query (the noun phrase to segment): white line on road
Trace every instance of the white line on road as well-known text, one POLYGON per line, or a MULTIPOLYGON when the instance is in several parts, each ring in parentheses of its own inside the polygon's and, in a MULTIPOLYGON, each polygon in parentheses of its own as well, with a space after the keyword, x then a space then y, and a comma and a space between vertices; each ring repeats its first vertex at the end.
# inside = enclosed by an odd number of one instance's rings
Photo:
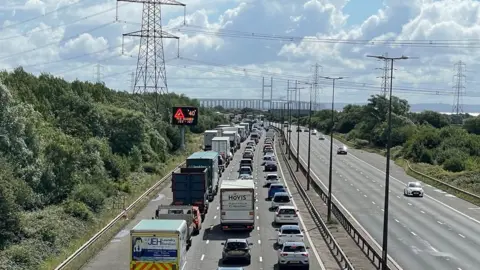
POLYGON ((209 244, 209 240, 206 240, 206 244, 209 244))
POLYGON ((460 237, 465 238, 465 236, 461 234, 458 234, 460 237))
POLYGON ((410 233, 415 236, 417 235, 417 234, 413 232, 410 233))
POLYGON ((201 261, 203 261, 205 256, 206 255, 202 254, 201 259, 201 261))
POLYGON ((259 246, 261 244, 261 240, 259 238, 258 242, 259 246))
POLYGON ((261 256, 259 258, 260 263, 261 262, 263 261, 263 260, 261 256))

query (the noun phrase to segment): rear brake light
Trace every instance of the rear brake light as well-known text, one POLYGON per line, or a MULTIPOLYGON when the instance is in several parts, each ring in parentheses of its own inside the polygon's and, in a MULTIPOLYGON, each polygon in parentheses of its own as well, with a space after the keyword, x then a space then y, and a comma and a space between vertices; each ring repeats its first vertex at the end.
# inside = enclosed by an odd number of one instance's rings
POLYGON ((303 235, 302 234, 298 234, 295 236, 299 237, 303 237, 303 235))
POLYGON ((281 256, 284 257, 288 255, 287 253, 281 253, 281 256))
POLYGON ((303 253, 302 256, 308 257, 308 253, 303 253))
POLYGON ((249 212, 249 215, 252 216, 254 215, 254 212, 249 212))
POLYGON ((225 229, 228 229, 228 226, 224 226, 221 228, 225 229))
POLYGON ((179 201, 174 202, 175 205, 183 205, 183 202, 179 201))

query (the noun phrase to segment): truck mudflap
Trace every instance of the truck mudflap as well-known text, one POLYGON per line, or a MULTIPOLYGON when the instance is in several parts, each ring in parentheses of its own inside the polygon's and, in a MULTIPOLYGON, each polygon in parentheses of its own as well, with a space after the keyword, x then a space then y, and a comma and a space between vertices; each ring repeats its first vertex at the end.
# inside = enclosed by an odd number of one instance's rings
POLYGON ((179 267, 177 263, 167 263, 147 262, 140 262, 132 261, 130 264, 130 270, 179 270, 179 267))
POLYGON ((221 224, 221 229, 224 231, 236 231, 253 230, 254 228, 254 224, 221 224))

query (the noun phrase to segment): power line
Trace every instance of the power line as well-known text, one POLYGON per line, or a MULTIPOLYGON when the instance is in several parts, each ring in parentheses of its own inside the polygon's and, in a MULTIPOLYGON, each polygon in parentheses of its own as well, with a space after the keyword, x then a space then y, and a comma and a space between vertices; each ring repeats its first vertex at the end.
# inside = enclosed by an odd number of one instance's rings
POLYGON ((38 19, 43 18, 50 15, 60 11, 71 7, 90 0, 78 0, 77 2, 63 6, 54 10, 41 15, 18 22, 13 24, 7 25, 0 27, 0 31, 2 31, 6 29, 13 28, 22 24, 24 24, 38 19))
POLYGON ((463 109, 463 96, 465 93, 465 85, 466 77, 465 72, 466 68, 466 64, 461 61, 459 61, 454 65, 456 70, 456 74, 454 75, 455 85, 452 87, 455 89, 454 102, 452 110, 452 112, 458 115, 459 114, 464 112, 463 109))
POLYGON ((200 33, 204 35, 211 36, 226 37, 246 39, 252 39, 276 41, 299 42, 312 43, 341 44, 372 46, 376 46, 409 47, 445 48, 480 48, 480 39, 456 40, 382 40, 378 39, 372 40, 367 40, 324 38, 304 36, 290 36, 269 34, 220 29, 218 30, 210 30, 199 26, 189 25, 186 27, 194 27, 198 29, 179 28, 173 30, 183 33, 200 33))
MULTIPOLYGON (((50 46, 59 44, 62 42, 53 42, 31 49, 15 53, 2 57, 0 57, 0 60, 3 60, 11 58, 32 52, 37 51, 41 49, 46 48, 50 46)), ((112 22, 104 24, 98 26, 90 29, 90 30, 70 36, 69 36, 63 39, 66 40, 77 38, 83 34, 88 33, 90 33, 109 26, 115 23, 116 22, 112 22)))
MULTIPOLYGON (((48 26, 44 28, 37 28, 30 31, 27 33, 30 35, 34 33, 42 32, 58 27, 62 27, 72 25, 79 22, 84 21, 89 19, 109 12, 116 9, 116 7, 106 9, 102 11, 86 16, 76 20, 70 22, 62 23, 55 25, 48 26)), ((22 34, 21 34, 4 37, 0 38, 0 40, 4 41, 5 40, 9 40, 24 37, 26 33, 22 34)))

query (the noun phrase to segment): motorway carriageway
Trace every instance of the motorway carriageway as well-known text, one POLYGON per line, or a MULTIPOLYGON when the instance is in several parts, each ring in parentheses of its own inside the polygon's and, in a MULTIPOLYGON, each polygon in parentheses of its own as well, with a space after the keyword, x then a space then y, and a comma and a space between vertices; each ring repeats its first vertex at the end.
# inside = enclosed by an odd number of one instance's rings
MULTIPOLYGON (((407 182, 419 181, 407 175, 402 168, 391 162, 389 218, 389 241, 388 252, 391 258, 402 268, 406 270, 480 270, 480 209, 476 206, 430 186, 424 186, 425 194, 423 198, 403 197, 403 190, 407 182)), ((374 239, 378 248, 382 244, 385 171, 385 157, 359 150, 348 149, 348 155, 337 155, 336 150, 342 143, 334 139, 332 187, 334 198, 343 212, 353 218, 370 237, 374 239)), ((311 168, 313 177, 319 180, 323 189, 328 190, 328 180, 330 137, 326 136, 325 140, 318 140, 319 134, 311 137, 311 168)), ((300 136, 300 154, 302 163, 307 164, 308 132, 303 132, 303 127, 300 136)), ((297 138, 296 126, 292 126, 292 135, 291 142, 296 154, 297 138)))
MULTIPOLYGON (((267 193, 267 188, 263 188, 264 176, 268 173, 263 171, 262 163, 263 155, 263 141, 266 136, 262 136, 256 148, 255 153, 253 176, 256 183, 257 195, 255 228, 251 233, 241 232, 223 232, 220 227, 219 199, 220 191, 211 204, 202 226, 200 234, 193 237, 192 244, 187 254, 187 260, 180 270, 216 270, 218 266, 222 266, 221 259, 223 247, 220 243, 229 238, 247 238, 253 245, 251 249, 252 258, 250 265, 230 264, 224 266, 243 266, 247 270, 271 270, 276 269, 277 257, 277 252, 274 248, 277 233, 272 225, 274 213, 269 210, 271 202, 265 200, 267 193)), ((170 185, 164 189, 160 192, 157 198, 149 202, 147 206, 120 232, 98 253, 82 269, 86 270, 129 269, 130 257, 130 247, 129 230, 135 226, 141 219, 150 219, 154 214, 156 207, 161 204, 171 204, 172 196, 170 185)), ((221 179, 238 179, 238 168, 246 142, 244 142, 240 150, 235 153, 233 160, 223 174, 221 179)), ((310 248, 310 270, 325 270, 323 264, 316 251, 310 248)), ((313 247, 308 232, 304 232, 307 246, 313 247)), ((285 179, 280 166, 278 172, 280 178, 285 179)), ((315 241, 323 241, 321 238, 315 241)))

